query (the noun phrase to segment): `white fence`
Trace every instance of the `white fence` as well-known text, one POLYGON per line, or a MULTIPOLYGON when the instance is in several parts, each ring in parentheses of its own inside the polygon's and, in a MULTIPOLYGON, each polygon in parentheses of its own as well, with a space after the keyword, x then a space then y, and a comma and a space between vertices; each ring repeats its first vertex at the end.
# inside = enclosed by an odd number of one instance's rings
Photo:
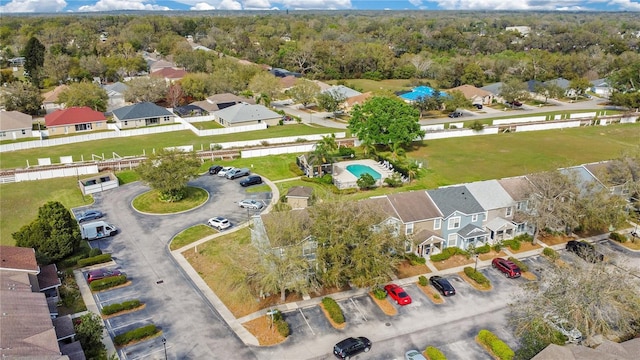
POLYGON ((62 177, 78 176, 98 173, 98 164, 93 164, 91 165, 63 168, 49 169, 35 170, 31 170, 23 172, 15 172, 15 182, 39 180, 62 177))
POLYGON ((302 144, 298 145, 293 145, 277 147, 261 148, 260 149, 244 150, 241 151, 241 158, 250 158, 266 156, 273 155, 295 153, 300 153, 309 152, 314 150, 315 144, 302 144))
POLYGON ((214 121, 216 117, 214 116, 216 115, 206 115, 202 116, 196 116, 192 117, 180 118, 186 121, 191 123, 198 122, 214 121))
MULTIPOLYGON (((212 149, 217 146, 221 146, 223 149, 236 148, 248 147, 255 146, 264 146, 265 143, 270 144, 279 144, 300 142, 301 140, 308 141, 317 141, 321 140, 324 136, 329 136, 332 134, 313 134, 309 135, 305 135, 285 137, 265 139, 252 140, 248 141, 228 142, 224 143, 214 143, 210 144, 210 148, 212 149)), ((336 139, 341 139, 346 137, 346 133, 335 133, 336 139)))
POLYGON ((503 119, 493 120, 492 125, 500 125, 509 124, 520 123, 533 122, 544 121, 546 120, 546 116, 534 116, 532 117, 517 118, 507 119, 503 119))
POLYGON ((420 129, 427 132, 436 131, 441 131, 445 129, 444 124, 436 124, 434 125, 429 125, 421 126, 420 129))
POLYGON ((235 133, 253 131, 260 130, 264 130, 268 127, 266 123, 262 123, 258 124, 239 126, 224 128, 215 129, 197 130, 193 131, 199 136, 210 136, 228 134, 235 133))
POLYGON ((592 112, 588 113, 584 113, 570 114, 569 117, 570 119, 581 118, 593 118, 597 116, 597 113, 595 112, 592 112))
POLYGON ((452 129, 440 132, 430 132, 425 134, 423 140, 431 140, 448 138, 463 137, 479 135, 485 135, 498 134, 498 127, 486 127, 482 130, 464 129, 452 129))
POLYGON ((578 120, 574 121, 555 123, 546 123, 536 124, 524 125, 520 125, 516 127, 516 132, 535 131, 568 128, 579 127, 582 122, 578 120))
POLYGON ((627 117, 623 117, 620 119, 620 123, 633 123, 637 122, 639 117, 637 116, 625 116, 627 117))

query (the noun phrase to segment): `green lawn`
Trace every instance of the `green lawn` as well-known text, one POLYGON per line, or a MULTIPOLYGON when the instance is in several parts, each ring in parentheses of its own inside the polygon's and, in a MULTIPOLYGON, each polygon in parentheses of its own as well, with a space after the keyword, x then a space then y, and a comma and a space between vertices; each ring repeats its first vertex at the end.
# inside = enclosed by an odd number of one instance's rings
MULTIPOLYGON (((343 81, 347 86, 351 86, 350 85, 363 90, 362 92, 368 92, 370 91, 374 93, 390 92, 394 93, 398 91, 404 91, 409 90, 413 87, 410 83, 410 80, 402 79, 395 79, 376 81, 377 80, 359 79, 348 79, 346 80, 340 80, 341 84, 343 81)), ((328 83, 334 85, 338 83, 338 80, 334 80, 332 81, 328 81, 328 83)))
POLYGON ((193 187, 190 186, 186 188, 186 195, 181 201, 173 202, 159 201, 159 190, 151 190, 139 195, 133 200, 132 205, 135 209, 143 213, 162 214, 167 214, 183 212, 193 209, 205 203, 209 197, 207 191, 201 188, 193 187))
POLYGON ((186 229, 181 232, 174 237, 170 244, 170 248, 172 251, 180 248, 210 235, 216 234, 218 232, 205 224, 200 224, 186 229))
POLYGON ((215 121, 206 121, 204 122, 197 122, 191 123, 193 126, 199 130, 216 129, 224 128, 225 127, 215 121))

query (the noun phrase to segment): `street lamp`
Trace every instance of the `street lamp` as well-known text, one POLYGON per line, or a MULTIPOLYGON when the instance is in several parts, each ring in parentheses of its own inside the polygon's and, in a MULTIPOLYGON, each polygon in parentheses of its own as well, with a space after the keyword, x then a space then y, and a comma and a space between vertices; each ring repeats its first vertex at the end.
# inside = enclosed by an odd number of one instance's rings
POLYGON ((167 341, 166 338, 163 337, 161 340, 163 345, 164 350, 165 360, 167 360, 167 356, 166 341, 167 341))
POLYGON ((475 255, 474 253, 475 258, 474 273, 475 273, 477 269, 477 265, 479 256, 480 255, 476 253, 475 255))

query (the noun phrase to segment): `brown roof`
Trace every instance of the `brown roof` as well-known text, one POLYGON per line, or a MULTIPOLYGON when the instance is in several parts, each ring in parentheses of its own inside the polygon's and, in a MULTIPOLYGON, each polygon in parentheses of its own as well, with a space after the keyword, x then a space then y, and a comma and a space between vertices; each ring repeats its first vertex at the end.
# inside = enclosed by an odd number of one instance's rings
POLYGON ((361 105, 365 102, 370 98, 373 97, 373 93, 369 91, 370 92, 363 93, 359 95, 351 97, 345 100, 347 104, 350 108, 351 107, 357 104, 361 105))
POLYGON ((73 107, 63 110, 57 110, 45 116, 45 123, 47 127, 81 124, 95 122, 106 122, 106 118, 102 112, 96 111, 88 107, 73 107))
POLYGON ((626 360, 637 359, 637 355, 640 350, 640 338, 636 338, 620 343, 616 343, 605 339, 602 344, 595 348, 596 349, 581 345, 568 345, 562 346, 551 344, 531 359, 534 360, 554 360, 558 359, 567 360, 626 360))
POLYGON ((366 199, 361 200, 360 202, 363 206, 367 206, 377 210, 381 211, 388 217, 393 217, 398 218, 399 215, 397 213, 390 202, 386 197, 383 196, 379 197, 374 197, 366 199))
POLYGON ((27 248, 8 246, 0 246, 0 270, 12 270, 32 272, 32 273, 36 274, 41 270, 36 262, 35 251, 33 248, 27 248))
POLYGON ((32 116, 16 111, 8 111, 2 110, 0 113, 0 130, 5 131, 9 130, 32 129, 32 116))
POLYGON ((54 90, 44 93, 43 96, 44 98, 43 103, 53 103, 57 101, 58 99, 59 94, 64 90, 68 88, 68 86, 66 85, 59 85, 61 86, 57 86, 54 90))
POLYGON ((438 243, 443 241, 442 237, 438 234, 435 232, 425 229, 424 229, 414 234, 413 234, 412 238, 415 242, 417 244, 421 244, 430 239, 432 240, 428 243, 438 243))
POLYGON ((506 178, 497 180, 498 182, 511 197, 516 201, 525 200, 528 196, 532 189, 532 185, 529 181, 525 176, 517 176, 519 177, 506 178))
POLYGON ((211 102, 207 100, 204 100, 200 101, 193 102, 189 105, 194 105, 199 107, 211 113, 220 109, 216 103, 211 102))
POLYGON ((20 292, 33 292, 33 289, 38 287, 35 281, 32 282, 33 274, 21 271, 16 271, 6 270, 2 269, 4 270, 0 270, 0 289, 10 290, 20 292))
POLYGON ((478 96, 483 97, 488 96, 492 96, 493 94, 485 90, 481 89, 478 88, 472 85, 463 85, 447 90, 447 92, 455 91, 459 91, 463 93, 466 98, 472 98, 478 96))
POLYGON ((439 218, 443 216, 438 208, 425 191, 413 191, 409 192, 406 192, 387 195, 390 202, 404 223, 409 223, 418 221, 422 221, 430 219, 439 218))
POLYGON ((186 74, 187 76, 187 71, 186 71, 182 69, 177 69, 169 67, 166 67, 159 70, 153 72, 149 75, 156 77, 161 77, 167 79, 182 79, 186 74))
POLYGON ((57 267, 55 264, 51 264, 42 267, 40 273, 37 275, 38 279, 38 283, 41 291, 46 290, 52 288, 61 286, 61 281, 57 274, 57 267))
POLYGON ((301 186, 295 186, 290 188, 289 189, 286 196, 287 197, 294 197, 307 198, 307 199, 311 197, 313 190, 311 187, 301 186))

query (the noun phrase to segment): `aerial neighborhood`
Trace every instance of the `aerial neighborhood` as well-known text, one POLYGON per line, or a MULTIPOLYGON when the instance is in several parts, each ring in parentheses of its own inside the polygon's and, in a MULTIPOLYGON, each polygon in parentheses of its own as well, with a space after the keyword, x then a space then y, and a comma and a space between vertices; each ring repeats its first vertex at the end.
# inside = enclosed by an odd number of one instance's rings
MULTIPOLYGON (((0 284, 0 355, 10 359, 325 359, 635 359, 640 351, 640 93, 640 28, 634 12, 442 11, 314 10, 228 11, 201 3, 187 12, 93 12, 88 4, 75 13, 15 14, 16 0, 0 7, 5 13, 0 30, 0 284)), ((169 10, 152 4, 144 10, 169 10)))

